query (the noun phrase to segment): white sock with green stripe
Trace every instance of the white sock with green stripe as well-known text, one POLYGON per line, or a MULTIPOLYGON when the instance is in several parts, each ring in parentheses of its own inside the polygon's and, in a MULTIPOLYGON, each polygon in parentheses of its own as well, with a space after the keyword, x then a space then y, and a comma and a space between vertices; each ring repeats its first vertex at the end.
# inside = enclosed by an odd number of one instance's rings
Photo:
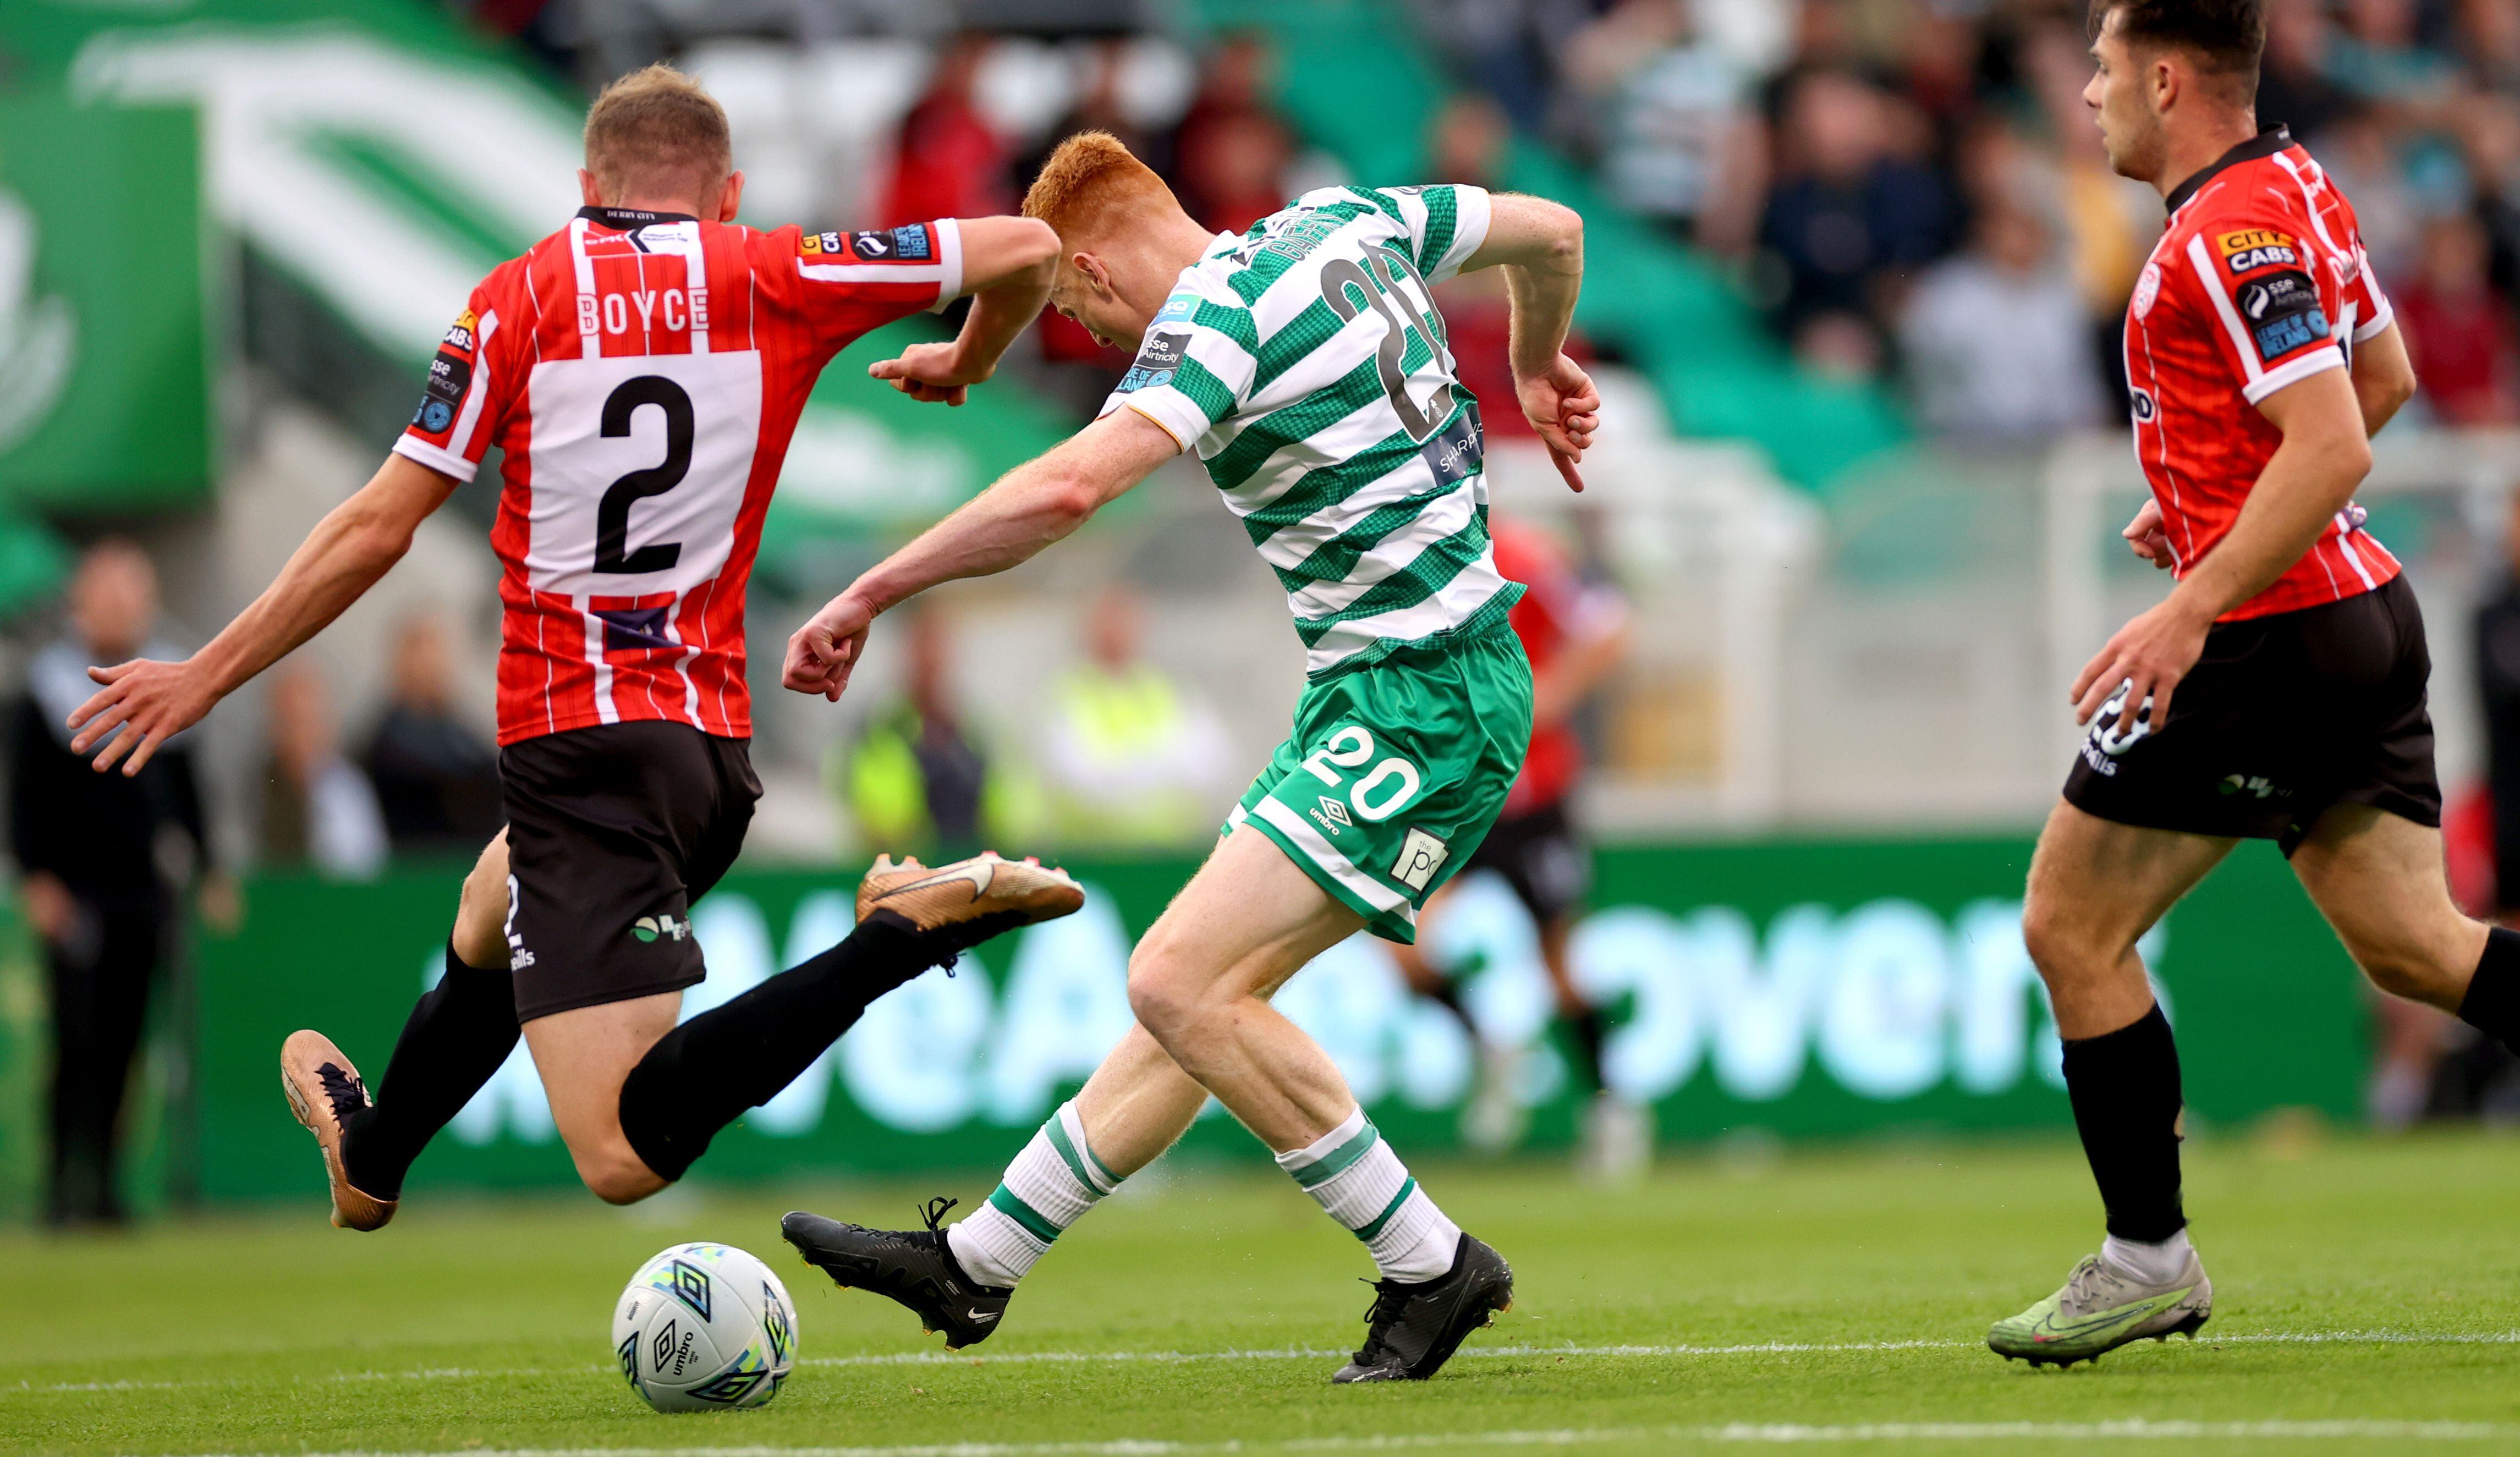
POLYGON ((954 1258, 971 1277, 991 1286, 1012 1287, 1049 1249, 1058 1236, 1120 1184, 1121 1176, 1113 1173, 1092 1154, 1073 1100, 1061 1105, 1010 1165, 1000 1184, 982 1207, 945 1231, 954 1258))
POLYGON ((1430 1201, 1359 1107, 1325 1136, 1303 1149, 1276 1155, 1277 1161, 1330 1215, 1366 1243, 1382 1278, 1407 1282, 1432 1280, 1452 1268, 1462 1231, 1430 1201))

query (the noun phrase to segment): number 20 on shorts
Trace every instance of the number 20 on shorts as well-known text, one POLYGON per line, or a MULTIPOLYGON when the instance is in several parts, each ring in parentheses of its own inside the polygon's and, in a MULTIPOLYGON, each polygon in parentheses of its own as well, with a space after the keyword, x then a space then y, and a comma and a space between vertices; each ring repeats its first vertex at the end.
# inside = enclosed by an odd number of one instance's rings
MULTIPOLYGON (((1372 823, 1384 820, 1414 800, 1422 782, 1418 769, 1400 756, 1387 756, 1352 783, 1348 793, 1349 802, 1359 816, 1372 823)), ((1334 731, 1324 745, 1307 757, 1300 766, 1326 784, 1336 787, 1343 781, 1338 770, 1357 770, 1374 758, 1376 746, 1369 730, 1351 724, 1334 731)))

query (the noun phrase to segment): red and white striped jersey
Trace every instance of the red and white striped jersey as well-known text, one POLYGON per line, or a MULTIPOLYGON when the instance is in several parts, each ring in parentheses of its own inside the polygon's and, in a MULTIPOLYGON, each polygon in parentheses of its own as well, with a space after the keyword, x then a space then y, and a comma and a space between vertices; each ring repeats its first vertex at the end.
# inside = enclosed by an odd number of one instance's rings
MULTIPOLYGON (((2352 345, 2376 335, 2393 322, 2390 304, 2369 270, 2353 208, 2311 156, 2278 126, 2241 145, 2169 195, 2170 223, 2138 278, 2124 334, 2138 455, 2159 506, 2180 575, 2184 576, 2227 536, 2282 435, 2255 407, 2273 392, 2324 370, 2347 368, 2352 345)), ((2400 573, 2397 559, 2362 528, 2363 510, 2351 505, 2332 520, 2309 552, 2263 592, 2224 616, 2226 622, 2320 605, 2374 590, 2400 573)))
POLYGON ((793 226, 769 233, 675 215, 594 206, 479 284, 433 359, 422 404, 395 451, 460 480, 471 480, 489 445, 504 451, 502 492, 491 543, 502 562, 503 641, 498 671, 498 737, 502 744, 591 725, 661 719, 732 738, 750 735, 743 630, 745 593, 767 508, 805 399, 831 357, 864 332, 962 292, 961 239, 953 220, 871 232, 804 234, 793 226))

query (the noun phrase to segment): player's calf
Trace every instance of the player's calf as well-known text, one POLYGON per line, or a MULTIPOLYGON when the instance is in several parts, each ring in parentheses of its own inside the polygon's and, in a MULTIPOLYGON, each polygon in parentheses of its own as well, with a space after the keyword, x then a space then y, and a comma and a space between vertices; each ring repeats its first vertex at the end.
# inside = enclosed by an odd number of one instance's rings
POLYGON ((849 1029, 872 1001, 933 966, 950 965, 968 948, 1009 929, 1069 914, 1083 905, 1083 892, 1064 872, 1030 860, 1012 861, 988 854, 935 868, 880 857, 862 883, 857 900, 859 924, 839 945, 674 1028, 641 1048, 617 1082, 617 1125, 636 1159, 663 1182, 678 1180, 725 1125, 786 1087, 849 1029))

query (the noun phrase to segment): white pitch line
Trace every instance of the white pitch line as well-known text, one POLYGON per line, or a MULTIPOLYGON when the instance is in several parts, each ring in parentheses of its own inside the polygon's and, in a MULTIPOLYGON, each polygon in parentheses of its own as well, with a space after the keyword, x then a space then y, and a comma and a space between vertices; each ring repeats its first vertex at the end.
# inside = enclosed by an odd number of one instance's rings
MULTIPOLYGON (((1182 1441, 1148 1438, 1045 1442, 965 1442, 873 1446, 724 1446, 523 1449, 467 1448, 463 1457, 1206 1457, 1210 1454, 1365 1452, 1464 1447, 1574 1447, 1625 1442, 1781 1445, 1937 1441, 2228 1440, 2478 1442, 2520 1438, 2520 1425, 2488 1423, 2349 1420, 2207 1422, 2130 1420, 2087 1422, 1801 1424, 1750 1423, 1361 1435, 1274 1441, 1182 1441)), ((435 1457, 431 1454, 361 1452, 322 1453, 317 1457, 435 1457)))
MULTIPOLYGON (((1342 1358, 1345 1349, 1286 1347, 1207 1351, 1014 1351, 977 1355, 931 1351, 874 1353, 799 1359, 797 1365, 810 1367, 971 1366, 1038 1364, 1177 1364, 1342 1358)), ((1466 1347, 1459 1358, 1583 1357, 1591 1358, 1709 1357, 1774 1354, 1837 1354, 1982 1348, 1982 1342, 1950 1340, 1825 1343, 1774 1342, 1726 1345, 1524 1345, 1466 1347)), ((2255 1345, 2493 1346, 2520 1345, 2520 1332, 2442 1333, 2340 1330, 2336 1331, 2246 1333, 2202 1337, 2201 1344, 2216 1346, 2255 1345)), ((460 1380, 504 1380, 614 1372, 609 1362, 571 1367, 488 1369, 438 1367, 402 1371, 357 1371, 287 1378, 290 1382, 334 1383, 460 1380)), ((251 1384, 255 1379, 236 1377, 163 1381, 124 1380, 0 1387, 0 1393, 80 1393, 229 1388, 251 1384)))

